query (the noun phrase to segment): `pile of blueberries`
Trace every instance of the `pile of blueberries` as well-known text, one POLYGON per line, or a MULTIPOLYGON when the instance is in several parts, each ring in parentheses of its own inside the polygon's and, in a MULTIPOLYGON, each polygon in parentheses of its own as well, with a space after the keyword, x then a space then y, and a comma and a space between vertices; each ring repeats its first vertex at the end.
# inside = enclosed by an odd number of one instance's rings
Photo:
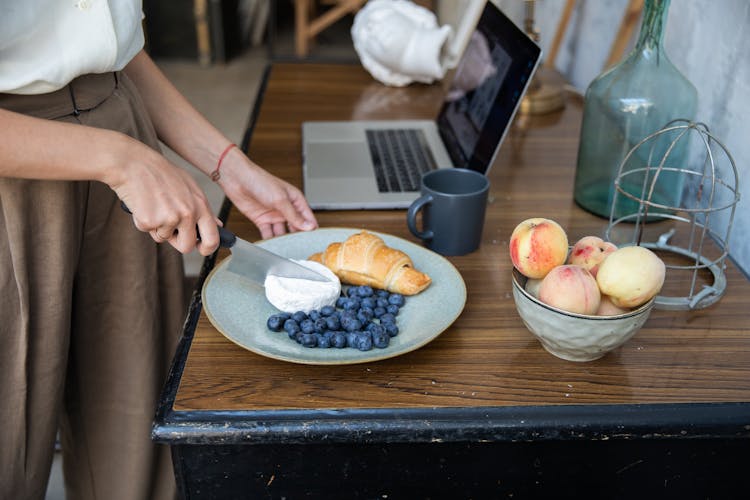
POLYGON ((387 348, 391 338, 399 334, 396 318, 400 309, 406 303, 403 295, 373 288, 369 286, 349 286, 341 295, 334 306, 326 306, 308 313, 300 311, 293 313, 279 313, 271 315, 267 321, 267 328, 275 332, 287 331, 289 338, 306 347, 315 348, 353 348, 365 351, 375 348, 387 348))

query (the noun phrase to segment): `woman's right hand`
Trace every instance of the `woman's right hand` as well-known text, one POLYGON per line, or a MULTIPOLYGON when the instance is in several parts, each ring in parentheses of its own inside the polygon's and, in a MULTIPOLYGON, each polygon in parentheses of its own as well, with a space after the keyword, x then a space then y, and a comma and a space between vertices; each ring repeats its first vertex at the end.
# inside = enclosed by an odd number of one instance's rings
POLYGON ((222 224, 214 215, 204 193, 188 172, 170 162, 160 153, 128 137, 122 149, 114 148, 113 166, 105 177, 106 182, 131 211, 136 228, 149 234, 158 243, 167 242, 182 253, 187 253, 196 248, 202 256, 210 255, 218 248, 219 238, 217 226, 222 224))

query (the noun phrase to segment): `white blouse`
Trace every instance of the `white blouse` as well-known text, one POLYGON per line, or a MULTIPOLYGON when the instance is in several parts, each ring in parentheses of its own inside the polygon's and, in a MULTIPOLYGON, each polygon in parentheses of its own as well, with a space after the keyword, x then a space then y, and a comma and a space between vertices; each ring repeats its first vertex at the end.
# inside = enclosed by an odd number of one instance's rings
POLYGON ((142 25, 143 14, 141 0, 1 0, 0 5, 0 92, 20 94, 40 94, 59 90, 79 75, 121 70, 144 47, 144 37, 142 25))

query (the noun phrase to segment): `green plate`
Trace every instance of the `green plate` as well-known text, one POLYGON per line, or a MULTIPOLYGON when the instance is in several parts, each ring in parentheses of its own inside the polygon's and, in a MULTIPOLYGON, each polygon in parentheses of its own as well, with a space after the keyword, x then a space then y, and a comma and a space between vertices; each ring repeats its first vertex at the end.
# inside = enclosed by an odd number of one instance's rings
MULTIPOLYGON (((438 336, 453 323, 463 310, 466 299, 466 287, 461 275, 450 262, 438 254, 400 238, 371 231, 381 237, 388 246, 404 251, 412 258, 415 268, 430 275, 432 284, 420 294, 406 297, 406 303, 396 319, 401 333, 392 339, 387 348, 374 348, 369 351, 361 351, 351 348, 306 348, 289 339, 285 331, 273 332, 266 328, 267 317, 279 311, 266 300, 264 288, 225 270, 231 256, 219 263, 206 278, 202 291, 202 302, 208 318, 217 330, 234 343, 257 354, 280 360, 304 364, 333 365, 363 363, 394 357, 420 348, 438 336)), ((312 254, 323 250, 332 242, 341 241, 361 230, 345 228, 326 228, 308 232, 293 233, 258 242, 259 246, 289 258, 306 259, 312 254)))

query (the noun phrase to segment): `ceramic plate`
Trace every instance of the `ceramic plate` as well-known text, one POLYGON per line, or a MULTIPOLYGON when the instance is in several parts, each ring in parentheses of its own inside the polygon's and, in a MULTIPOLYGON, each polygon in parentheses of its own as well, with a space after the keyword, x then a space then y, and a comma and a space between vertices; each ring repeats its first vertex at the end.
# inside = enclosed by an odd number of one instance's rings
MULTIPOLYGON (((438 254, 400 238, 371 231, 381 237, 387 245, 405 252, 411 257, 415 267, 432 278, 431 286, 419 294, 408 297, 397 318, 400 333, 392 338, 388 348, 361 351, 351 348, 306 348, 289 339, 285 331, 273 332, 266 328, 266 318, 279 311, 267 301, 263 288, 226 270, 226 265, 231 256, 219 263, 206 279, 202 291, 203 306, 210 321, 225 337, 246 349, 267 357, 296 363, 326 365, 363 363, 394 357, 420 348, 438 336, 453 323, 463 310, 466 299, 466 287, 461 275, 451 263, 438 254)), ((313 253, 323 251, 331 242, 342 241, 360 230, 343 228, 326 228, 308 232, 293 233, 259 242, 259 246, 293 259, 305 259, 313 253)))

